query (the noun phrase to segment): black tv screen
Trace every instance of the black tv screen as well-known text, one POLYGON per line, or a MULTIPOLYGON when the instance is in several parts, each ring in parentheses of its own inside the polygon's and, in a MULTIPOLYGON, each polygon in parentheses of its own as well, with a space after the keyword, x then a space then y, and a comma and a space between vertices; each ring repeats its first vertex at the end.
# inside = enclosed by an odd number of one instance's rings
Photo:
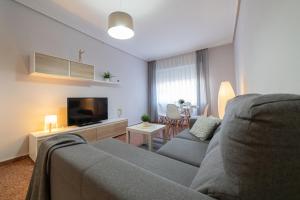
POLYGON ((108 117, 108 102, 107 98, 68 98, 67 101, 67 110, 68 126, 76 125, 78 126, 82 126, 101 122, 101 120, 106 120, 108 117))

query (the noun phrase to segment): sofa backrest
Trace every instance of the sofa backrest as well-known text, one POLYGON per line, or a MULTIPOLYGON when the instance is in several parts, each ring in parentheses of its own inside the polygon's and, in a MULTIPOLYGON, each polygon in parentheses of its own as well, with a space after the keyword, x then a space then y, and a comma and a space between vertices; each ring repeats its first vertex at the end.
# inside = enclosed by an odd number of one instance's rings
POLYGON ((197 117, 191 117, 189 121, 189 128, 191 129, 196 121, 197 119, 197 117))
POLYGON ((232 182, 237 186, 239 199, 246 200, 251 200, 256 199, 265 200, 269 199, 276 200, 282 200, 287 199, 292 200, 300 199, 300 101, 300 95, 280 94, 264 95, 252 94, 237 97, 227 104, 226 113, 222 125, 222 133, 220 136, 220 144, 225 172, 232 182))
POLYGON ((250 94, 236 97, 228 103, 220 131, 212 138, 198 172, 190 187, 210 196, 223 200, 293 200, 300 199, 300 95, 277 94, 269 95, 250 94))

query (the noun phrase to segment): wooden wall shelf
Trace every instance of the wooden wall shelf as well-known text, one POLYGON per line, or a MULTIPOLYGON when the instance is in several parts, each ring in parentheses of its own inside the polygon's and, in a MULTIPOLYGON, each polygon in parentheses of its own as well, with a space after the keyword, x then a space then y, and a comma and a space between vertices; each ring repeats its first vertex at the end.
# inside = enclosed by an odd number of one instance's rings
POLYGON ((95 74, 95 66, 74 61, 66 59, 48 55, 40 53, 34 52, 30 57, 30 75, 47 78, 51 78, 81 81, 85 81, 93 83, 97 83, 109 85, 119 85, 119 82, 109 82, 101 80, 97 80, 95 74))

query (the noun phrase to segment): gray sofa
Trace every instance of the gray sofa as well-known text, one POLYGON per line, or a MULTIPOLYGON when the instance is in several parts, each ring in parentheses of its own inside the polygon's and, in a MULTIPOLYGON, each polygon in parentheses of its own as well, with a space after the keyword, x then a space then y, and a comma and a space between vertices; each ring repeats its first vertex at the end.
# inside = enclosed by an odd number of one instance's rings
POLYGON ((51 159, 50 173, 51 191, 51 199, 56 200, 87 200, 98 199, 151 200, 155 199, 168 200, 186 199, 191 200, 235 199, 246 200, 267 200, 300 199, 300 96, 294 95, 260 95, 254 94, 236 97, 228 104, 222 126, 218 128, 210 141, 203 142, 192 135, 186 130, 170 141, 159 150, 157 154, 126 144, 114 139, 108 139, 92 144, 83 144, 62 148, 53 152, 51 159))

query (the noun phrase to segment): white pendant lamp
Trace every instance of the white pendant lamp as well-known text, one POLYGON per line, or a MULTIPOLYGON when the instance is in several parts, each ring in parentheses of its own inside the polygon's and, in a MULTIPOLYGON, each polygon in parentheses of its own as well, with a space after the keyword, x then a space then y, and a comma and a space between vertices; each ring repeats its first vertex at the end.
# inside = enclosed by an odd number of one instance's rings
POLYGON ((223 119, 225 113, 225 109, 228 101, 229 100, 235 97, 235 94, 233 89, 229 81, 223 81, 221 83, 218 95, 218 111, 220 119, 223 119))
POLYGON ((134 35, 133 25, 133 21, 132 17, 128 14, 124 12, 118 11, 117 11, 110 14, 108 20, 108 33, 112 38, 123 40, 132 38, 134 35))

